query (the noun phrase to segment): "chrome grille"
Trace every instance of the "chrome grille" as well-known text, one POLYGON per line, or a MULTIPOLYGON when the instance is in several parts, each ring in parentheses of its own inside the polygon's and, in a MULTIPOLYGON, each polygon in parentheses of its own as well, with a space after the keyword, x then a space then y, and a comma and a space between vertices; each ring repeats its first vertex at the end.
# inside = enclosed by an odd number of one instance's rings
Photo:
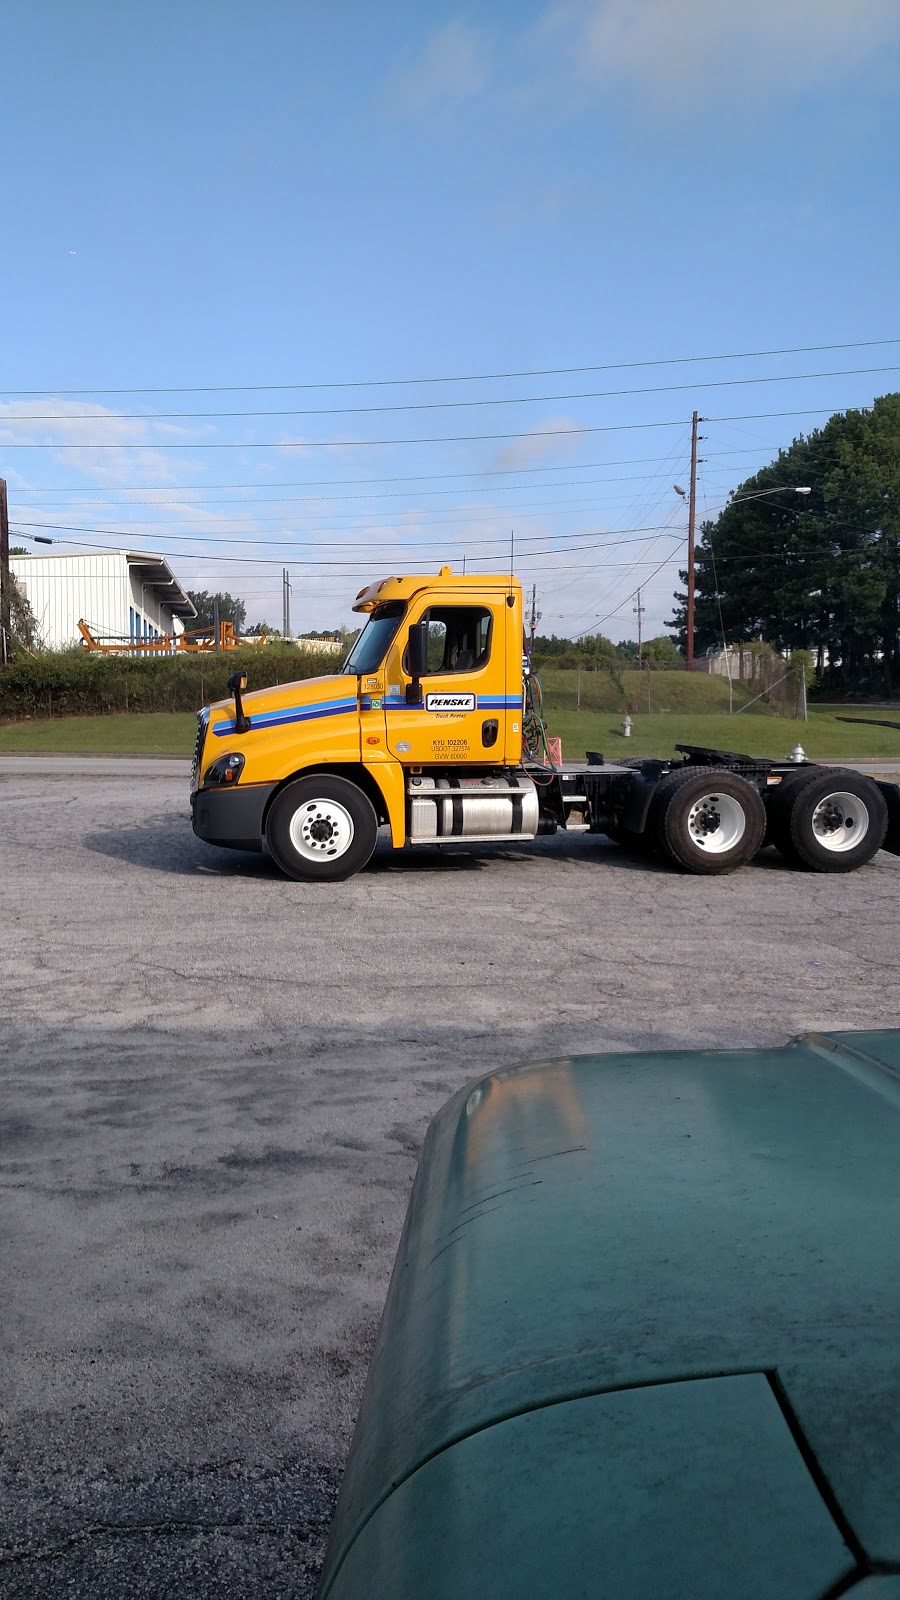
POLYGON ((209 716, 208 708, 203 708, 197 714, 197 730, 194 749, 191 773, 191 792, 198 788, 201 769, 203 752, 209 716))

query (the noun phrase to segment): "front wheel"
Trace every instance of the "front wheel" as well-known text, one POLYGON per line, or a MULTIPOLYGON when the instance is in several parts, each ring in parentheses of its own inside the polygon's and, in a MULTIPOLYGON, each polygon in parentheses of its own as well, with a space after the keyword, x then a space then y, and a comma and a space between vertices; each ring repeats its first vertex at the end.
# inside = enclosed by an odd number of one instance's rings
POLYGON ((298 881, 334 882, 343 880, 360 871, 371 858, 377 839, 377 818, 370 800, 356 785, 344 778, 326 774, 298 779, 288 784, 273 800, 266 822, 266 843, 276 863, 287 876, 298 881))
POLYGON ((721 769, 688 768, 670 773, 661 780, 651 806, 649 828, 660 850, 685 871, 705 875, 721 874, 733 870, 749 861, 759 851, 765 830, 766 818, 764 805, 758 791, 740 775, 721 769))

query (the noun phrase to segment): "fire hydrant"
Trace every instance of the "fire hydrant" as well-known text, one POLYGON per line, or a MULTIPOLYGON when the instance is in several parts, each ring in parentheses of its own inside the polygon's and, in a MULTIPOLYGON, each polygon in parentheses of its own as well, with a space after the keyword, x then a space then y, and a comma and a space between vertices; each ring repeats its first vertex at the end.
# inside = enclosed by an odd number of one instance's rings
POLYGON ((631 716, 627 713, 622 723, 622 735, 627 738, 631 736, 633 724, 631 716))
POLYGON ((806 762, 806 754, 801 744, 798 743, 792 750, 788 758, 793 763, 801 764, 806 762))

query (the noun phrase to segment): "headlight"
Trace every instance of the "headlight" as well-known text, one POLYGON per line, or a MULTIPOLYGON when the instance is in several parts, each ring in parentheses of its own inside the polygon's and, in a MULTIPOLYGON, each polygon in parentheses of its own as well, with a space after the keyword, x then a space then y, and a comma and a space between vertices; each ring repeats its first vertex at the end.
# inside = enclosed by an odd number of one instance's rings
POLYGON ((238 781, 245 763, 245 757, 239 753, 230 753, 222 756, 211 765, 206 772, 203 780, 205 785, 218 785, 233 784, 238 781))

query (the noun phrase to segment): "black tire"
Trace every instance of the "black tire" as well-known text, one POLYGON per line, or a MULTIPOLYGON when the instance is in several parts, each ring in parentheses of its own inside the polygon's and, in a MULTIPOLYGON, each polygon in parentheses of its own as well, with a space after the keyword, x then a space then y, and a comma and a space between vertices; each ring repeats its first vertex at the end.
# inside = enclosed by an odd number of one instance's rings
POLYGON ((876 783, 863 774, 842 768, 814 770, 786 781, 773 796, 770 809, 770 829, 773 842, 792 865, 819 872, 849 872, 869 862, 883 844, 888 824, 887 804, 876 783))
POLYGON ((369 798, 353 783, 339 776, 325 774, 300 778, 290 783, 277 795, 270 808, 265 825, 266 843, 275 862, 287 876, 297 881, 328 882, 343 881, 363 869, 371 857, 377 840, 377 817, 369 798))
POLYGON ((766 809, 766 830, 762 847, 773 846, 781 851, 781 841, 784 837, 783 819, 787 817, 799 790, 818 775, 819 769, 814 766, 804 767, 783 776, 780 783, 767 788, 764 795, 764 801, 766 809))
POLYGON ((772 845, 789 859, 794 859, 789 837, 789 816, 800 790, 819 776, 821 768, 814 766, 800 768, 783 776, 780 783, 767 789, 765 797, 767 824, 764 845, 772 845))
POLYGON ((741 776, 720 768, 690 768, 669 773, 661 780, 651 806, 648 828, 661 852, 682 869, 699 875, 719 875, 733 870, 747 863, 759 851, 765 831, 766 812, 760 793, 741 776))

